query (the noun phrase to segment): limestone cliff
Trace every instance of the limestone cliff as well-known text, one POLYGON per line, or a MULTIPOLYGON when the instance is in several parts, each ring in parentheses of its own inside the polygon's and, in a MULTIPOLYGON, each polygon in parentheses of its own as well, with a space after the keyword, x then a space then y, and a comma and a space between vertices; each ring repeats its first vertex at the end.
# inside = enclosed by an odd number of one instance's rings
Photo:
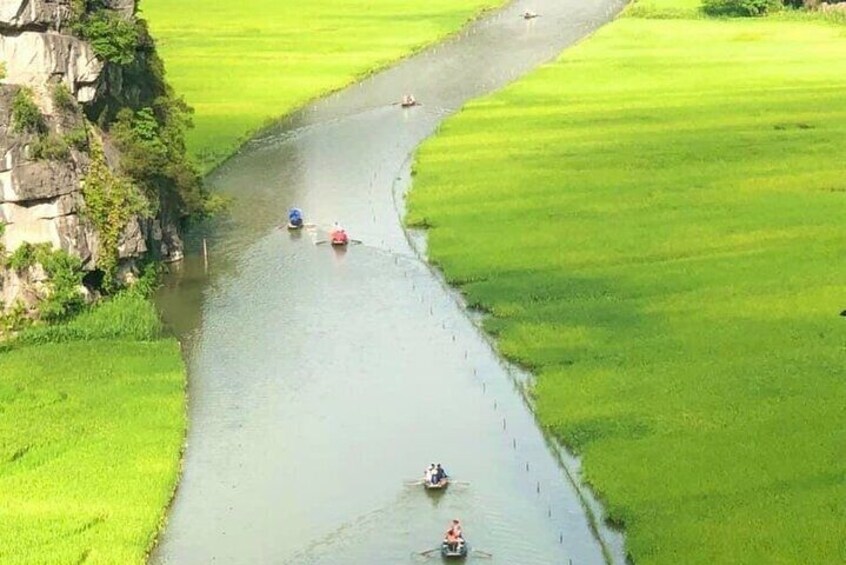
MULTIPOLYGON (((73 10, 86 5, 75 0, 0 0, 0 110, 0 254, 12 253, 25 242, 33 244, 45 243, 81 259, 84 271, 97 272, 101 261, 101 235, 87 212, 83 188, 91 159, 91 145, 99 147, 108 167, 119 171, 120 156, 103 124, 94 125, 86 115, 87 110, 103 105, 105 99, 119 99, 114 91, 120 85, 121 65, 101 60, 90 43, 72 31, 73 10), (41 115, 41 121, 27 128, 15 123, 15 101, 22 97, 31 100, 41 115)), ((117 253, 118 269, 124 273, 132 270, 137 260, 149 254, 158 259, 177 260, 182 256, 182 245, 177 228, 180 212, 166 201, 156 202, 149 214, 133 214, 122 227, 117 253)), ((36 269, 16 270, 0 262, 0 310, 20 300, 31 306, 38 299, 31 287, 41 275, 36 269)), ((135 16, 135 0, 100 0, 98 7, 131 22, 135 16)))

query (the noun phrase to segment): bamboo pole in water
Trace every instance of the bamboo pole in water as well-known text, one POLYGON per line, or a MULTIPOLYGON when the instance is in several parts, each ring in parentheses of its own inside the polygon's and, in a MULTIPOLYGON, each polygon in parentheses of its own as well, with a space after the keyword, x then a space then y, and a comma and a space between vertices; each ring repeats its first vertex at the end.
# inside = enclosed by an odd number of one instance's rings
POLYGON ((208 255, 207 242, 206 238, 203 238, 203 247, 204 269, 207 274, 208 272, 208 255))

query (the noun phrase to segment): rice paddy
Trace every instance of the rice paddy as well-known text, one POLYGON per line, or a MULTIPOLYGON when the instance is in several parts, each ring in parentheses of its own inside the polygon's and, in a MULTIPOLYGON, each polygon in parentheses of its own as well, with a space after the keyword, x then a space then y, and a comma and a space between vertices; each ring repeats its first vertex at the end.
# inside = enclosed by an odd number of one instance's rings
POLYGON ((44 331, 29 340, 39 345, 19 344, 0 352, 0 562, 5 564, 54 563, 143 563, 161 524, 178 476, 185 425, 185 377, 178 344, 174 339, 159 339, 158 320, 151 304, 142 298, 127 296, 82 316, 71 324, 74 330, 51 336, 56 342, 45 344, 44 331), (138 337, 152 334, 157 337, 147 340, 138 337))
POLYGON ((455 31, 482 10, 503 4, 503 0, 434 0, 424 3, 400 3, 393 0, 312 0, 307 3, 278 0, 246 0, 239 2, 209 2, 202 0, 143 0, 140 5, 167 65, 168 76, 175 88, 195 109, 195 128, 188 137, 190 151, 208 168, 227 157, 256 130, 320 95, 340 88, 455 31))
POLYGON ((496 94, 471 103, 419 151, 408 223, 429 227, 430 257, 473 303, 489 312, 485 323, 505 355, 536 372, 535 400, 543 425, 583 457, 585 478, 606 502, 609 521, 625 527, 629 554, 637 564, 758 563, 837 563, 846 559, 846 385, 844 378, 844 311, 846 187, 842 155, 846 126, 846 26, 788 17, 748 20, 709 20, 699 17, 688 2, 642 5, 529 77, 496 94))

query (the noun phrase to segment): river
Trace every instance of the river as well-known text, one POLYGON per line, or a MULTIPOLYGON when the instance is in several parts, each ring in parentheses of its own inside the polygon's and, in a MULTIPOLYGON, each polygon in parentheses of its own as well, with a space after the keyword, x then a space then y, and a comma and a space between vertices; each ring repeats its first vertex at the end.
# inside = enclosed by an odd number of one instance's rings
POLYGON ((159 294, 163 316, 183 340, 189 371, 189 428, 183 475, 164 534, 151 560, 155 563, 258 563, 395 564, 428 562, 414 553, 436 547, 451 518, 461 518, 470 546, 493 555, 484 562, 523 565, 561 563, 587 564, 624 561, 621 538, 600 524, 593 529, 583 502, 518 391, 519 375, 502 363, 456 298, 420 257, 401 226, 402 200, 411 182, 410 158, 416 147, 465 102, 509 83, 609 21, 622 7, 618 0, 518 1, 477 21, 452 38, 340 92, 309 105, 257 137, 207 179, 213 190, 234 197, 230 217, 192 235, 194 251, 159 294), (437 496, 410 485, 430 462, 441 462, 459 483, 437 496), (294 234, 278 228, 289 206, 300 205, 318 229, 294 234), (319 243, 336 220, 360 243, 341 252, 319 243), (423 105, 403 110, 394 102, 410 91, 423 105), (201 236, 208 238, 208 276, 199 252, 201 236), (529 7, 541 15, 526 22, 519 15, 529 7))

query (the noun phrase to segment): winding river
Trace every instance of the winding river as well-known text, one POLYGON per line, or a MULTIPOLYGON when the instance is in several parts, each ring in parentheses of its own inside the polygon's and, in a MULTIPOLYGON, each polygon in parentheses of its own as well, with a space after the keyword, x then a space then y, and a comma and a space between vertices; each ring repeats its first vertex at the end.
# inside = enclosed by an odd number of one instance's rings
POLYGON ((182 480, 153 563, 260 563, 393 564, 427 562, 417 553, 437 546, 450 518, 461 517, 470 546, 494 555, 486 562, 523 565, 561 563, 586 564, 623 561, 621 537, 591 522, 582 496, 569 479, 520 395, 513 370, 502 364, 456 298, 419 256, 401 225, 402 198, 410 183, 410 157, 417 146, 465 102, 507 84, 609 21, 621 9, 621 0, 535 0, 531 5, 521 0, 468 26, 460 34, 381 73, 304 108, 254 140, 207 179, 215 190, 234 197, 233 213, 222 224, 193 235, 193 249, 208 237, 208 276, 199 251, 190 256, 162 291, 158 301, 167 320, 183 338, 190 373, 189 430, 182 480), (431 462, 442 462, 455 479, 467 481, 436 497, 408 484, 431 462), (277 229, 289 205, 300 205, 319 229, 301 234, 277 229), (342 252, 317 243, 336 219, 361 243, 342 252), (405 92, 413 92, 423 106, 404 110, 393 104, 405 92), (542 16, 525 22, 519 15, 529 7, 542 16))

